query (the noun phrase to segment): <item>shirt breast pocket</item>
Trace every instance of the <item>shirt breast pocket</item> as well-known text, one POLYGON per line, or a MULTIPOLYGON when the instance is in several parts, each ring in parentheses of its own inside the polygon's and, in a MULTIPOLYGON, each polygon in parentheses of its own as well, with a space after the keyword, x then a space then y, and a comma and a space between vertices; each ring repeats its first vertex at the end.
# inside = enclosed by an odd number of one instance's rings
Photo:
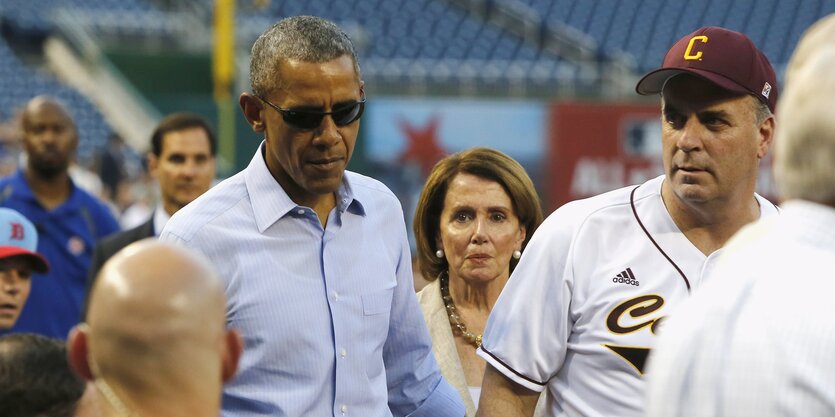
POLYGON ((394 288, 386 288, 388 289, 378 290, 361 296, 362 302, 363 315, 368 316, 386 314, 390 312, 394 288))
POLYGON ((382 353, 384 345, 388 337, 394 287, 381 290, 377 290, 361 295, 363 319, 362 332, 361 337, 365 348, 369 349, 369 359, 366 364, 366 371, 370 381, 384 374, 384 367, 382 353))

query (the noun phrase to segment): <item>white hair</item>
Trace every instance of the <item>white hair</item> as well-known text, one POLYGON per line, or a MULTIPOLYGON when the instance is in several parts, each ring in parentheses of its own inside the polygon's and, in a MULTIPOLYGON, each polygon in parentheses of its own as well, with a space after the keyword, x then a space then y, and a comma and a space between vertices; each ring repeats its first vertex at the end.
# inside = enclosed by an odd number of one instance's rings
POLYGON ((780 103, 778 112, 781 120, 777 127, 775 150, 775 180, 783 199, 801 199, 820 203, 835 207, 835 124, 835 119, 832 115, 832 110, 835 105, 835 60, 835 47, 827 46, 817 50, 814 56, 809 56, 802 66, 794 69, 791 82, 786 88, 780 103))

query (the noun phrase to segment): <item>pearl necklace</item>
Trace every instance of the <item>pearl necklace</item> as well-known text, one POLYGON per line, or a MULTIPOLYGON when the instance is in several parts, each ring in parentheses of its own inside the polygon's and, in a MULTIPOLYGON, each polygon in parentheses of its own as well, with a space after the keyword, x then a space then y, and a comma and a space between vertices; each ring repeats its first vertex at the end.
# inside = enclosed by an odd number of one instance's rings
POLYGON ((440 282, 440 288, 442 297, 449 319, 450 324, 460 333, 467 342, 478 348, 482 345, 482 334, 477 335, 469 331, 468 330, 466 324, 462 322, 449 291, 449 279, 447 271, 444 271, 439 274, 438 278, 440 282))

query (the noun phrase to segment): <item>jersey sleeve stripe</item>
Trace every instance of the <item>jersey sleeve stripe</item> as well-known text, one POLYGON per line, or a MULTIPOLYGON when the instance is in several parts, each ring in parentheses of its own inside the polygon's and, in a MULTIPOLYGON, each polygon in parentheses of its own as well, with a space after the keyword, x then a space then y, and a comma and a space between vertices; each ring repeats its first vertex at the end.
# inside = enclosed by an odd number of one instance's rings
POLYGON ((495 355, 489 351, 482 345, 480 349, 498 363, 518 377, 524 380, 537 385, 544 387, 547 385, 547 382, 540 382, 526 376, 509 366, 495 355))

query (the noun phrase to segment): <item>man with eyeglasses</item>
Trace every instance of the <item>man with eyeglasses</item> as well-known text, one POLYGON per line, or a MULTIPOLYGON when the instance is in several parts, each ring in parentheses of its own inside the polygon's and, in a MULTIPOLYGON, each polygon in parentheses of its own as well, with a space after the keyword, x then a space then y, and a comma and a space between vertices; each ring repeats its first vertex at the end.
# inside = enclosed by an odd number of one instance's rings
POLYGON ((223 414, 227 416, 464 416, 465 410, 457 393, 441 376, 431 350, 431 342, 413 290, 410 255, 402 209, 396 197, 379 181, 345 170, 355 144, 366 97, 354 48, 346 34, 334 24, 318 17, 300 16, 283 19, 261 35, 252 48, 250 77, 252 92, 241 94, 240 105, 252 129, 265 137, 247 169, 223 182, 175 214, 167 224, 160 238, 192 247, 212 259, 224 280, 227 296, 227 326, 239 329, 246 343, 238 377, 224 388, 223 414))

